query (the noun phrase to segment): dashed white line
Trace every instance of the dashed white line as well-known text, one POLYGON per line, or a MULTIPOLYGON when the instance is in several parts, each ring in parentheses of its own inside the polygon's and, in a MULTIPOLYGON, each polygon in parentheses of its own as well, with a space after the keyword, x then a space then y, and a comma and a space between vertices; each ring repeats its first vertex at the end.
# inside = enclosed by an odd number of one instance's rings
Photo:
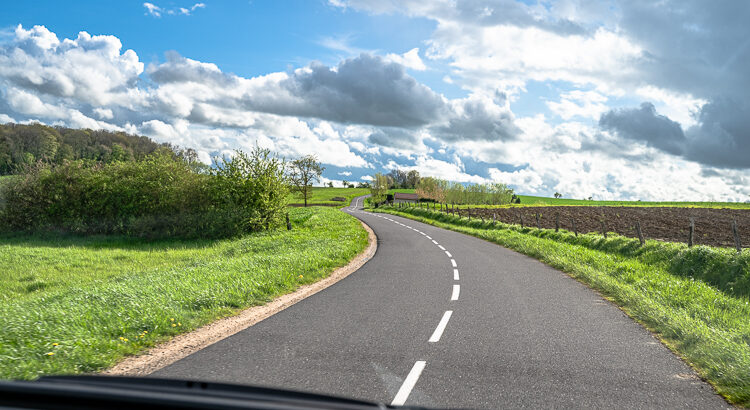
POLYGON ((417 361, 412 368, 406 378, 403 382, 400 388, 392 402, 390 406, 400 406, 404 404, 408 398, 418 379, 426 365, 426 361, 417 361))
POLYGON ((454 259, 451 259, 451 263, 454 268, 458 266, 457 265, 454 259))
POLYGON ((419 233, 422 235, 426 235, 425 236, 427 235, 425 233, 420 231, 419 233))
POLYGON ((437 327, 428 341, 434 343, 439 341, 444 331, 453 312, 449 310, 445 312, 439 323, 437 327))
POLYGON ((445 252, 446 254, 449 258, 452 258, 452 256, 450 252, 446 250, 445 252))
POLYGON ((454 279, 455 280, 459 280, 459 274, 458 269, 453 269, 454 279))
POLYGON ((446 250, 442 245, 438 245, 438 246, 440 249, 445 251, 446 250))
POLYGON ((432 242, 437 245, 438 245, 438 242, 433 239, 432 242))
POLYGON ((426 235, 426 238, 432 240, 432 238, 430 236, 426 235))
POLYGON ((458 300, 460 292, 460 285, 457 284, 453 285, 453 286, 451 298, 451 301, 455 301, 458 300))

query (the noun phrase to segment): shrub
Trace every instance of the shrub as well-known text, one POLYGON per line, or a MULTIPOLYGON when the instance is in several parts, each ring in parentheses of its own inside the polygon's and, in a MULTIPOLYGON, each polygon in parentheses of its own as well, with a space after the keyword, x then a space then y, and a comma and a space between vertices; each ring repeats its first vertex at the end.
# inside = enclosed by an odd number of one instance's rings
POLYGON ((117 162, 106 164, 75 161, 56 166, 39 163, 29 168, 3 187, 4 203, 0 209, 0 221, 4 229, 14 231, 54 230, 86 234, 120 234, 149 238, 178 237, 225 237, 276 226, 281 220, 286 203, 287 189, 283 173, 284 163, 266 150, 256 149, 249 155, 240 152, 231 160, 225 159, 220 162, 220 167, 209 173, 204 173, 189 161, 164 152, 157 152, 138 162, 117 162))

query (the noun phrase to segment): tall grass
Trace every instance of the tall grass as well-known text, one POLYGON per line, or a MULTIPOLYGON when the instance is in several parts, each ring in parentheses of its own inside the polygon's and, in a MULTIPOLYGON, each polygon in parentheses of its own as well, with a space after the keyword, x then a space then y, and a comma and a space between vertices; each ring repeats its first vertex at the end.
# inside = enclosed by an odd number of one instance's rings
POLYGON ((631 316, 653 331, 670 347, 687 361, 729 401, 746 406, 750 405, 750 302, 748 298, 749 256, 747 249, 740 256, 727 249, 700 247, 689 249, 685 245, 649 241, 641 248, 637 240, 614 235, 607 239, 591 234, 576 236, 567 231, 539 230, 498 223, 494 228, 491 224, 417 208, 401 209, 381 208, 377 211, 399 215, 488 240, 538 259, 569 274, 599 291, 619 305, 631 316))
POLYGON ((246 307, 263 304, 277 296, 327 276, 335 267, 342 266, 366 247, 367 233, 356 219, 342 212, 328 208, 297 208, 288 210, 294 229, 250 234, 240 238, 215 241, 203 240, 172 240, 147 243, 140 239, 103 237, 73 237, 56 234, 0 237, 0 266, 4 267, 0 281, 0 378, 31 379, 42 375, 99 371, 112 365, 125 355, 133 354, 179 333, 185 332, 246 307))

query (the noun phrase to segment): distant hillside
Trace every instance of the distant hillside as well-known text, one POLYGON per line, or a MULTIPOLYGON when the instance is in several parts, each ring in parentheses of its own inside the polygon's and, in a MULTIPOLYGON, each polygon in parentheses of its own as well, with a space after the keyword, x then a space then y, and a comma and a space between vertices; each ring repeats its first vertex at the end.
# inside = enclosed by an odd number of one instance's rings
POLYGON ((25 164, 31 164, 39 160, 59 164, 66 160, 87 159, 104 162, 137 160, 159 149, 168 149, 179 155, 195 155, 192 150, 181 151, 168 144, 159 144, 147 137, 127 134, 128 133, 85 129, 73 129, 61 127, 52 127, 39 124, 24 125, 8 123, 0 125, 0 175, 12 174, 22 169, 25 164))

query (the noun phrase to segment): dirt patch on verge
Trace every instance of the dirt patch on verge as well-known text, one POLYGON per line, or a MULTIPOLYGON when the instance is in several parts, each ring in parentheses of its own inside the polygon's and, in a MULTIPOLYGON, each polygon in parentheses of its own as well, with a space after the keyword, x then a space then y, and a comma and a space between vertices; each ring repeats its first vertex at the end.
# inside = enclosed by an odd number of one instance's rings
POLYGON ((247 309, 234 316, 218 320, 197 329, 191 332, 179 335, 140 354, 126 358, 113 367, 102 372, 105 375, 134 376, 145 376, 194 353, 210 345, 239 332, 336 283, 358 269, 374 256, 377 246, 377 239, 370 227, 362 223, 368 234, 368 245, 363 252, 358 255, 345 266, 337 269, 327 277, 317 282, 298 288, 295 292, 283 295, 264 305, 247 309))

